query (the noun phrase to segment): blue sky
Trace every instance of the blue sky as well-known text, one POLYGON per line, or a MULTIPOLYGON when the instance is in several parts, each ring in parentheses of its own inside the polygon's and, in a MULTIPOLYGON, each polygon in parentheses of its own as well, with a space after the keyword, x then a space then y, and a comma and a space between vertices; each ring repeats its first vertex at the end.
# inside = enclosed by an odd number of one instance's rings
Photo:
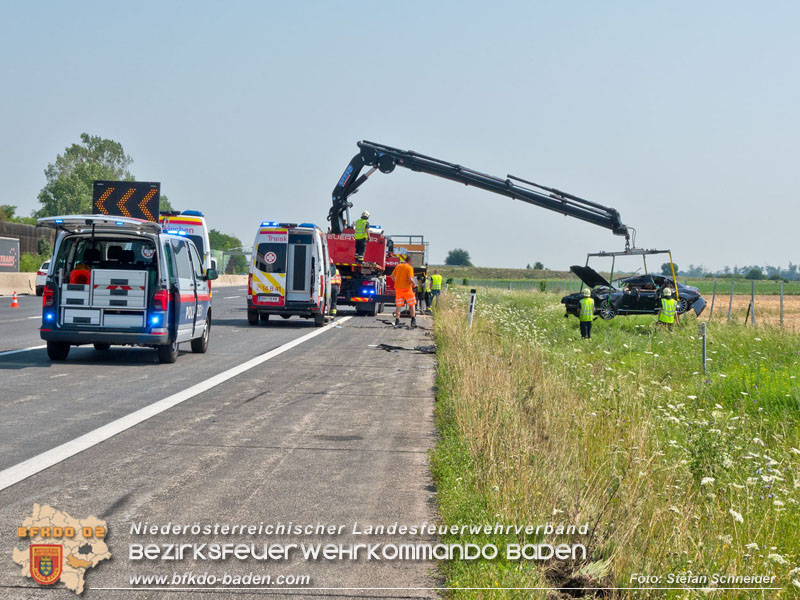
MULTIPOLYGON (((120 141, 133 158, 136 179, 158 181, 176 208, 204 210, 212 226, 237 235, 248 245, 261 219, 313 221, 324 226, 332 189, 362 138, 410 149, 500 176, 509 173, 559 188, 618 209, 624 221, 637 228, 639 247, 671 247, 678 264, 726 265, 800 262, 796 241, 800 184, 795 175, 800 146, 799 3, 675 2, 664 4, 633 2, 434 2, 368 3, 342 2, 1 2, 4 35, 0 39, 0 140, 0 203, 16 204, 23 215, 38 207, 36 196, 44 183, 44 167, 85 131, 120 141)), ((586 251, 622 249, 622 240, 607 230, 502 197, 397 168, 391 175, 375 174, 353 199, 356 209, 368 209, 389 234, 424 234, 431 244, 433 262, 441 262, 449 248, 465 247, 479 266, 520 266, 540 260, 553 269, 584 262, 586 251)))

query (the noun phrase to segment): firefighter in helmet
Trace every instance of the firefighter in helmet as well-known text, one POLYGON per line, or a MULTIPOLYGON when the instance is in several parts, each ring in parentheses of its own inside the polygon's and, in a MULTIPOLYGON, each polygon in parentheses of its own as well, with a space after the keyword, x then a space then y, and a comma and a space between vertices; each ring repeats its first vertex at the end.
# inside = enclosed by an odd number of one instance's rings
POLYGON ((367 242, 369 233, 369 221, 370 213, 365 210, 361 215, 361 216, 355 223, 354 228, 355 250, 355 258, 357 262, 363 262, 367 242))

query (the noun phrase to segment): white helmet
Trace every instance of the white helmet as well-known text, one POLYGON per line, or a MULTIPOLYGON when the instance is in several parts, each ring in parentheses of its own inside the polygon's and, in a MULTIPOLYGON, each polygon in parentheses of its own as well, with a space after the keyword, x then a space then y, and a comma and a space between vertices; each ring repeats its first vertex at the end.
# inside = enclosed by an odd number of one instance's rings
POLYGON ((585 297, 589 297, 591 296, 591 292, 589 288, 584 288, 582 291, 582 295, 585 297))
POLYGON ((672 296, 672 289, 668 287, 663 289, 663 296, 668 298, 672 296))
POLYGON ((370 213, 366 210, 362 212, 361 217, 367 219, 370 217, 370 213))

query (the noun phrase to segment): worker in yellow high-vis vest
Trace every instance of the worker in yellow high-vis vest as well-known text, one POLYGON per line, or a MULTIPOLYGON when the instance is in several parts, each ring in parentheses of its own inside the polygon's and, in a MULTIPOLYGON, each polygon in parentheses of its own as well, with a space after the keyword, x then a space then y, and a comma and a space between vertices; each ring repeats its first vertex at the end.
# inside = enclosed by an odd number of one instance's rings
POLYGON ((364 211, 359 219, 355 223, 354 227, 355 251, 355 260, 358 262, 363 262, 367 242, 368 238, 369 224, 368 220, 370 216, 369 211, 364 211))
POLYGON ((591 339, 591 332, 595 309, 595 304, 589 288, 584 288, 581 295, 583 296, 579 302, 579 322, 581 337, 584 339, 591 339))
POLYGON ((672 297, 672 289, 667 287, 668 288, 664 288, 661 300, 661 306, 658 312, 658 325, 672 329, 676 319, 676 302, 672 297))
POLYGON ((438 304, 438 299, 441 293, 442 287, 442 277, 439 273, 438 270, 434 270, 434 273, 430 276, 431 284, 431 306, 438 304))

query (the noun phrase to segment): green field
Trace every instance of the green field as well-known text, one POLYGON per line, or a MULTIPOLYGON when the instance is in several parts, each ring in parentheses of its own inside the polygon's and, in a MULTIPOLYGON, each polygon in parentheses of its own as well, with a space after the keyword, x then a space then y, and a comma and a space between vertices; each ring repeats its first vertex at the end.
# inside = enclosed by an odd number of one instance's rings
MULTIPOLYGON (((748 329, 739 325, 709 324, 709 372, 702 373, 699 342, 693 320, 672 332, 655 330, 653 317, 634 317, 595 322, 592 340, 580 340, 576 318, 565 319, 557 294, 497 291, 478 294, 476 321, 470 330, 465 324, 466 294, 460 289, 446 295, 436 316, 435 331, 438 347, 437 424, 441 437, 431 459, 444 524, 589 524, 590 536, 453 534, 443 540, 447 543, 583 543, 588 549, 588 559, 575 561, 482 560, 445 562, 443 573, 454 597, 485 598, 485 591, 454 591, 466 587, 641 587, 632 574, 774 574, 781 592, 729 591, 711 597, 740 598, 795 598, 800 591, 800 395, 800 338, 775 328, 748 329)), ((680 590, 617 590, 610 598, 690 598, 706 596, 680 590)), ((500 589, 490 597, 546 597, 545 591, 527 594, 500 589)))

